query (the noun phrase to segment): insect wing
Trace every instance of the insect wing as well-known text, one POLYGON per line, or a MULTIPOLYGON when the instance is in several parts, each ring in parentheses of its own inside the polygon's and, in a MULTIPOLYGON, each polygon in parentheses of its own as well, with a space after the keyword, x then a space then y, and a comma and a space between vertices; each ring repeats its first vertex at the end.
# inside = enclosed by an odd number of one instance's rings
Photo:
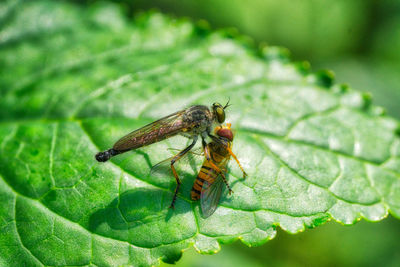
POLYGON ((149 175, 155 177, 168 177, 172 175, 171 165, 171 161, 173 158, 174 157, 169 157, 171 158, 168 158, 159 162, 152 167, 150 171, 149 175))
POLYGON ((172 136, 182 132, 186 128, 191 126, 185 124, 182 119, 182 115, 186 112, 182 110, 167 116, 151 123, 128 134, 120 139, 114 144, 113 149, 120 151, 128 150, 137 148, 148 145, 172 136))
MULTIPOLYGON (((159 162, 152 167, 149 175, 155 177, 173 177, 173 175, 171 167, 171 160, 175 157, 173 156, 159 162)), ((201 152, 201 148, 197 149, 193 150, 195 151, 190 151, 183 156, 177 161, 176 160, 175 166, 177 165, 181 166, 185 165, 189 165, 191 160, 194 158, 198 158, 202 156, 201 152)), ((172 148, 168 150, 173 150, 177 151, 176 154, 178 154, 180 150, 178 149, 172 148)))
MULTIPOLYGON (((203 156, 204 154, 201 147, 195 149, 193 149, 187 153, 189 154, 197 156, 203 156)), ((169 148, 166 150, 172 151, 176 151, 174 152, 178 153, 182 150, 181 149, 173 148, 169 148)))
POLYGON ((201 208, 203 217, 206 218, 212 215, 215 211, 218 205, 221 196, 224 183, 221 175, 218 175, 218 176, 213 183, 210 183, 206 181, 204 181, 201 192, 200 201, 201 208))

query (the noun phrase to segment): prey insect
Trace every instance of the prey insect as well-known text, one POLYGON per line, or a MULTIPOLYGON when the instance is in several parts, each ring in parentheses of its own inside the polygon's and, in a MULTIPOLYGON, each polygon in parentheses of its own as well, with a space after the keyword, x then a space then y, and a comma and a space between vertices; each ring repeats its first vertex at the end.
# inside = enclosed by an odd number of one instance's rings
MULTIPOLYGON (((204 160, 195 180, 191 192, 191 199, 194 201, 200 200, 200 204, 203 217, 206 218, 213 214, 217 207, 222 193, 223 185, 225 184, 229 191, 229 195, 233 192, 228 183, 225 175, 228 162, 232 156, 243 173, 243 177, 247 176, 235 154, 231 150, 232 146, 233 136, 231 129, 231 124, 228 123, 226 126, 217 126, 214 131, 218 140, 214 140, 207 144, 203 149, 203 153, 197 153, 197 151, 192 151, 185 155, 185 159, 180 162, 181 167, 185 160, 190 162, 189 154, 195 157, 202 157, 204 160)), ((165 175, 165 171, 168 171, 171 158, 168 158, 154 165, 150 174, 153 175, 160 174, 165 175)))
POLYGON ((227 165, 231 157, 236 161, 243 174, 243 179, 247 176, 235 154, 232 151, 233 132, 231 130, 231 124, 229 123, 225 126, 218 126, 215 128, 215 132, 219 141, 214 140, 205 146, 204 153, 205 158, 202 166, 197 176, 191 191, 191 200, 200 200, 200 204, 203 217, 206 218, 212 215, 216 209, 222 193, 223 185, 224 183, 227 187, 230 195, 233 192, 227 181, 225 174, 227 170, 227 165))
POLYGON ((112 157, 122 153, 152 144, 177 135, 182 135, 193 140, 190 145, 175 155, 169 162, 177 184, 171 206, 173 208, 180 185, 180 180, 174 166, 177 161, 193 148, 197 141, 199 136, 201 136, 203 147, 205 144, 205 140, 208 136, 213 140, 217 140, 217 137, 211 134, 211 128, 214 123, 222 124, 225 120, 225 109, 229 106, 229 102, 224 106, 218 103, 214 103, 211 107, 211 109, 203 105, 196 105, 180 111, 171 114, 147 125, 128 134, 120 139, 108 150, 100 152, 95 155, 96 160, 100 162, 104 162, 108 160, 112 157))

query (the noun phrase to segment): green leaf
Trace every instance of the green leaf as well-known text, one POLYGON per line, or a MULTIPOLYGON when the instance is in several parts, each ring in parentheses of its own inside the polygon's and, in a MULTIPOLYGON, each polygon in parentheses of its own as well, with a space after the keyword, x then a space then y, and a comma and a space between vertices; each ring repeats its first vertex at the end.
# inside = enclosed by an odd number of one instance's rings
POLYGON ((244 37, 222 32, 212 32, 186 21, 169 18, 157 13, 143 15, 130 22, 116 5, 99 4, 86 8, 62 2, 38 1, 20 2, 11 1, 0 4, 0 105, 0 264, 21 266, 64 265, 110 266, 127 265, 139 266, 178 261, 183 250, 192 245, 201 253, 216 253, 221 245, 238 239, 250 246, 260 245, 275 236, 277 226, 293 234, 320 225, 331 219, 350 225, 362 218, 375 222, 391 214, 400 218, 400 151, 399 122, 383 115, 381 108, 370 105, 370 97, 343 86, 333 85, 331 72, 309 73, 307 63, 297 64, 290 62, 284 49, 269 47, 257 51, 244 37), (160 117, 194 104, 210 104, 216 101, 224 103, 230 96, 232 104, 227 115, 236 132, 233 149, 249 175, 244 181, 236 164, 230 164, 229 181, 235 192, 231 197, 225 193, 215 214, 205 220, 200 216, 198 203, 190 201, 190 190, 201 160, 179 168, 182 184, 175 210, 168 209, 175 186, 175 180, 148 176, 152 165, 172 154, 168 147, 181 148, 188 140, 178 137, 121 155, 104 164, 94 161, 94 153, 109 147, 122 135, 160 117))

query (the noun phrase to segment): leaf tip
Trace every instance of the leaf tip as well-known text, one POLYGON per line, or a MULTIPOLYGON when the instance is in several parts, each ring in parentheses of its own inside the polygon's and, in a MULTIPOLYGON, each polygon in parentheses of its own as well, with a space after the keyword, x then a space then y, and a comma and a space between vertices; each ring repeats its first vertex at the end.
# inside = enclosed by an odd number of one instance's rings
POLYGON ((387 110, 383 107, 379 106, 371 106, 370 111, 371 114, 377 116, 383 116, 387 114, 387 110))
POLYGON ((362 107, 365 109, 367 109, 371 106, 372 102, 372 94, 369 92, 364 92, 363 94, 362 92, 362 97, 363 103, 362 107))
POLYGON ((261 48, 261 51, 262 57, 269 61, 275 61, 275 60, 284 62, 288 62, 290 58, 290 51, 287 49, 282 47, 270 46, 265 46, 261 48))
POLYGON ((400 136, 400 123, 398 123, 397 128, 395 129, 395 133, 399 138, 400 136))
POLYGON ((200 234, 195 238, 194 247, 198 253, 205 254, 214 254, 218 253, 221 249, 221 247, 218 241, 214 238, 213 238, 203 235, 200 234))
POLYGON ((305 75, 309 74, 311 69, 311 65, 310 62, 306 61, 303 61, 295 63, 295 66, 298 71, 304 75, 305 75))
POLYGON ((333 71, 327 70, 322 70, 310 75, 309 74, 308 80, 313 83, 322 87, 327 88, 331 88, 334 82, 335 75, 333 71))
POLYGON ((195 23, 194 32, 199 36, 206 36, 210 34, 211 32, 211 27, 208 21, 204 20, 205 19, 200 19, 195 23))
POLYGON ((168 251, 171 253, 165 253, 161 258, 162 261, 169 264, 174 264, 181 259, 183 253, 181 252, 183 251, 168 251))
POLYGON ((221 34, 225 37, 234 39, 235 38, 240 37, 240 34, 237 28, 233 27, 227 27, 229 28, 225 28, 221 30, 220 29, 221 34))
POLYGON ((350 88, 348 84, 344 83, 345 84, 338 84, 332 87, 333 92, 339 94, 344 94, 350 91, 350 88))

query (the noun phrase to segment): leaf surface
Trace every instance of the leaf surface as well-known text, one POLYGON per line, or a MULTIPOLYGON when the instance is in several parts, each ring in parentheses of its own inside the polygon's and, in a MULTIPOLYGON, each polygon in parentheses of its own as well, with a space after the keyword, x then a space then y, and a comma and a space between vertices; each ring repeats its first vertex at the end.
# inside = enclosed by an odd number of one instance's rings
POLYGON ((182 250, 193 244, 201 253, 216 253, 221 245, 238 239, 250 246, 260 245, 275 236, 277 226, 293 234, 333 219, 344 224, 352 224, 362 218, 375 222, 391 214, 400 218, 400 155, 399 122, 382 114, 382 109, 371 105, 369 96, 332 83, 332 74, 328 72, 310 73, 306 64, 289 62, 284 49, 269 47, 257 51, 242 37, 223 32, 212 32, 186 21, 169 18, 157 13, 143 15, 130 22, 115 5, 99 4, 85 8, 62 2, 38 1, 22 2, 11 1, 0 4, 0 141, 0 263, 33 266, 52 265, 108 266, 129 265, 140 266, 157 264, 159 260, 174 262, 180 258, 182 250), (234 162, 230 163, 229 181, 235 193, 230 197, 225 192, 215 213, 207 219, 201 218, 198 203, 190 201, 190 190, 201 163, 200 158, 178 168, 183 182, 175 210, 168 209, 176 183, 170 177, 148 177, 151 166, 173 154, 168 148, 183 148, 187 141, 184 137, 177 137, 118 156, 104 164, 94 161, 95 152, 109 148, 121 136, 156 119, 193 104, 225 103, 230 96, 232 105, 226 115, 235 130, 234 150, 249 176, 245 181, 234 162))

